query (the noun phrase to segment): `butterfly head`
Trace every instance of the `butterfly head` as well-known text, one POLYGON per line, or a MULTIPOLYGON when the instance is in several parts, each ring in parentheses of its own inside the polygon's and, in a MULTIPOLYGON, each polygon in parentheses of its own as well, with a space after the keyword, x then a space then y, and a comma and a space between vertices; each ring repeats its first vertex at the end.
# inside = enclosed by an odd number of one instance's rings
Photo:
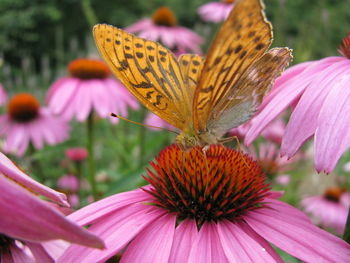
POLYGON ((194 129, 184 129, 176 138, 176 143, 182 150, 186 150, 191 148, 195 146, 200 146, 200 142, 197 136, 193 130, 194 129))

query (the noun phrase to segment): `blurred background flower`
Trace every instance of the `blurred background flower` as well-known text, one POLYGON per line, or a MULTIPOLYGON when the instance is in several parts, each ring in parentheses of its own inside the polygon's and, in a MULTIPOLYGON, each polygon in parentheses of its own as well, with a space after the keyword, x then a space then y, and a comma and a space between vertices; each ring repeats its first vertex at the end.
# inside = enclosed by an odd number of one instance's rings
POLYGON ((71 161, 78 162, 84 161, 87 157, 88 156, 88 152, 87 152, 86 148, 80 147, 76 147, 74 148, 70 148, 65 151, 65 153, 66 157, 70 159, 71 161))
POLYGON ((203 5, 198 8, 198 13, 200 16, 202 20, 209 22, 213 22, 217 23, 222 22, 226 19, 231 10, 232 10, 234 3, 235 0, 220 0, 222 1, 210 2, 203 5))
MULTIPOLYGON (((172 130, 176 130, 176 128, 156 115, 151 112, 148 112, 144 121, 145 124, 153 126, 167 129, 172 130)), ((155 131, 161 131, 161 129, 158 129, 150 127, 148 128, 155 131)))
POLYGON ((346 189, 338 187, 328 187, 322 195, 313 196, 307 197, 302 200, 301 205, 304 211, 309 214, 314 223, 322 227, 326 228, 330 228, 340 235, 343 234, 347 218, 350 205, 350 193, 346 191, 346 189))
POLYGON ((46 107, 41 107, 38 100, 33 95, 26 93, 19 93, 10 99, 7 106, 7 112, 0 116, 0 135, 5 139, 3 147, 3 152, 12 152, 19 156, 22 156, 31 144, 36 149, 43 149, 44 143, 54 145, 62 142, 69 137, 69 126, 67 122, 58 117, 53 115, 46 107))
POLYGON ((4 105, 7 99, 7 94, 5 90, 1 84, 0 85, 0 106, 4 105))
MULTIPOLYGON (((135 109, 139 108, 136 100, 120 82, 111 77, 109 69, 105 63, 99 60, 89 59, 76 59, 69 64, 68 69, 70 76, 61 78, 54 83, 52 85, 48 91, 46 99, 47 104, 54 114, 57 114, 68 120, 75 118, 81 122, 85 121, 94 110, 101 118, 108 118, 111 112, 127 117, 128 113, 128 107, 135 109)), ((119 120, 116 118, 109 118, 113 123, 119 120)))
POLYGON ((130 32, 135 33, 139 36, 146 39, 163 43, 164 45, 178 54, 187 53, 194 53, 201 54, 201 50, 200 46, 204 40, 200 36, 188 28, 177 25, 177 19, 174 13, 168 7, 162 6, 153 13, 152 18, 146 18, 139 21, 134 24, 129 26, 124 29, 130 32))

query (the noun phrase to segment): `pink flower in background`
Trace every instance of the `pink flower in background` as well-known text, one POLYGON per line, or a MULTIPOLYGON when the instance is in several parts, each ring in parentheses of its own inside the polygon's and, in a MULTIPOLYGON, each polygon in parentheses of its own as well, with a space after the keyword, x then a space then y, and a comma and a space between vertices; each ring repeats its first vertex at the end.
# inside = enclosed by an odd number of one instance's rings
POLYGON ((350 205, 350 193, 345 191, 342 189, 337 187, 333 187, 327 189, 324 194, 320 196, 316 196, 308 197, 302 200, 301 204, 305 212, 309 214, 313 220, 315 224, 328 228, 332 228, 335 232, 339 234, 343 234, 347 218, 350 205))
POLYGON ((275 180, 273 181, 277 184, 284 186, 288 185, 290 182, 290 175, 286 174, 284 174, 276 176, 275 180))
POLYGON ((139 37, 154 41, 160 42, 178 54, 187 52, 201 54, 200 46, 203 41, 201 37, 194 32, 187 28, 183 27, 177 25, 177 19, 173 12, 169 8, 165 7, 161 7, 156 10, 151 19, 149 18, 143 19, 130 26, 124 29, 132 33, 137 33, 139 37))
POLYGON ((57 239, 62 239, 70 242, 92 247, 100 248, 104 247, 103 241, 88 231, 65 218, 61 213, 36 196, 36 194, 41 195, 64 206, 68 205, 65 195, 55 191, 37 182, 21 171, 4 155, 0 152, 0 212, 1 216, 0 225, 0 239, 1 245, 0 254, 1 262, 34 262, 28 255, 25 249, 29 249, 36 260, 35 262, 54 262, 52 256, 47 247, 49 244, 41 242, 57 239))
MULTIPOLYGON (((112 112, 126 117, 128 114, 128 107, 134 109, 138 109, 138 104, 136 100, 120 82, 110 77, 110 72, 107 66, 102 61, 90 59, 78 59, 71 62, 68 67, 71 77, 64 77, 56 81, 50 88, 47 94, 46 100, 52 112, 59 115, 68 120, 75 118, 81 122, 85 121, 91 112, 94 111, 102 118, 108 118, 112 112)), ((110 117, 111 122, 117 122, 119 119, 110 117)))
POLYGON ((45 107, 40 107, 38 100, 33 96, 27 93, 20 93, 12 97, 7 106, 7 113, 0 116, 0 136, 4 136, 5 140, 2 151, 7 152, 12 152, 19 156, 24 154, 30 143, 37 149, 43 148, 44 144, 54 145, 62 142, 69 137, 69 126, 67 122, 56 116, 53 116, 51 112, 45 107))
POLYGON ((79 180, 76 176, 72 175, 66 175, 61 177, 60 177, 57 183, 57 187, 62 190, 72 192, 77 192, 79 189, 79 180))
MULTIPOLYGON (((156 115, 150 112, 149 112, 146 117, 144 121, 145 124, 148 125, 154 126, 171 130, 176 130, 176 128, 156 115)), ((149 127, 149 129, 156 131, 160 131, 160 129, 153 128, 149 127)))
POLYGON ((7 99, 7 96, 6 92, 1 84, 0 85, 0 106, 1 106, 6 103, 7 99))
MULTIPOLYGON (((285 110, 288 106, 293 105, 293 110, 285 131, 282 142, 281 150, 281 154, 290 157, 294 155, 297 151, 309 138, 314 137, 315 159, 315 166, 317 171, 329 173, 333 170, 342 154, 350 147, 350 135, 349 131, 350 115, 350 91, 349 87, 350 79, 350 61, 349 57, 328 57, 318 61, 306 62, 292 67, 287 70, 277 79, 273 89, 265 98, 260 108, 260 112, 254 117, 254 121, 246 136, 246 143, 251 143, 268 124, 285 110)), ((350 54, 350 35, 348 35, 348 45, 342 47, 345 55, 350 54)))
POLYGON ((289 183, 289 175, 285 174, 285 172, 290 171, 295 163, 301 159, 301 155, 299 154, 290 159, 286 157, 280 157, 279 148, 275 144, 269 143, 260 143, 257 150, 253 147, 248 148, 249 155, 251 155, 260 165, 262 170, 267 177, 271 180, 278 184, 285 185, 289 183), (278 177, 282 175, 284 177, 278 177))
POLYGON ((80 189, 80 182, 77 176, 73 175, 65 175, 61 177, 60 177, 58 181, 57 182, 57 187, 60 191, 64 192, 67 196, 69 204, 73 207, 77 207, 78 206, 80 201, 78 193, 80 189))
POLYGON ((65 153, 66 157, 73 161, 79 162, 83 161, 87 158, 88 154, 88 150, 87 152, 86 148, 80 147, 76 147, 74 148, 70 148, 65 151, 65 153))
POLYGON ((269 243, 306 262, 328 262, 347 263, 350 256, 350 244, 314 226, 303 213, 287 204, 277 200, 280 194, 270 191, 256 162, 246 155, 219 145, 211 145, 204 156, 199 146, 183 152, 178 146, 174 145, 163 150, 152 164, 145 179, 151 184, 140 189, 114 195, 89 205, 68 216, 82 226, 90 225, 89 230, 105 240, 106 250, 95 250, 72 244, 57 261, 68 262, 95 263, 104 262, 118 253, 122 253, 121 262, 152 262, 156 263, 167 262, 218 262, 222 263, 235 262, 253 263, 260 262, 284 262, 269 243))
MULTIPOLYGON (((261 137, 262 136, 266 139, 272 142, 279 144, 281 143, 286 126, 284 120, 280 117, 281 118, 277 118, 273 121, 267 126, 265 128, 261 133, 261 137)), ((232 136, 236 136, 240 138, 245 138, 245 136, 248 131, 253 124, 255 120, 254 117, 252 120, 245 123, 236 128, 234 128, 229 131, 229 135, 232 136)))
POLYGON ((234 4, 233 5, 234 0, 222 0, 224 1, 216 2, 210 2, 203 5, 198 8, 198 13, 200 16, 202 20, 209 22, 213 22, 217 23, 222 22, 227 18, 229 14, 232 9, 234 4))

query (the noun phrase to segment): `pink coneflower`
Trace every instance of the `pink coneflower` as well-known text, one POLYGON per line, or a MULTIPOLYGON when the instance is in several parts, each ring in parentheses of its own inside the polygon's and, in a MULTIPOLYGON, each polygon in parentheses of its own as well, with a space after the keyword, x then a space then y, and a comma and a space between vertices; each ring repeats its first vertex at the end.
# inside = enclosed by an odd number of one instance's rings
POLYGON ((103 238, 107 247, 103 252, 73 245, 67 249, 58 262, 103 262, 118 253, 122 253, 121 262, 223 262, 284 262, 268 242, 270 242, 303 261, 310 262, 329 262, 346 263, 350 256, 350 246, 344 241, 314 226, 302 212, 276 199, 280 195, 270 191, 258 164, 246 155, 219 145, 211 145, 204 153, 201 148, 196 147, 184 152, 177 145, 172 145, 161 152, 154 162, 150 163, 153 169, 148 171, 146 179, 151 185, 136 190, 115 195, 92 204, 70 215, 69 218, 81 225, 90 225, 89 230, 103 238))
POLYGON ((64 194, 55 191, 35 181, 16 167, 7 157, 0 153, 0 212, 1 216, 0 225, 0 262, 34 262, 28 255, 25 250, 29 249, 37 262, 54 262, 54 258, 47 251, 46 244, 41 242, 57 239, 61 239, 86 246, 103 248, 103 241, 86 230, 78 226, 64 217, 61 213, 36 196, 40 195, 60 204, 66 206, 68 205, 64 194))
POLYGON ((189 52, 193 53, 201 54, 200 46, 203 41, 201 37, 194 32, 187 28, 183 27, 177 25, 177 19, 174 13, 167 7, 163 6, 156 10, 152 16, 152 18, 143 19, 128 27, 124 29, 132 33, 137 33, 141 37, 149 40, 156 41, 160 42, 177 53, 182 53, 189 52))
MULTIPOLYGON (((248 150, 251 156, 257 161, 261 168, 263 172, 269 179, 274 181, 278 175, 281 175, 287 171, 292 169, 292 165, 302 157, 299 155, 294 156, 291 160, 286 157, 280 157, 279 150, 275 144, 269 143, 260 143, 257 150, 254 149, 254 147, 250 147, 248 150)), ((283 184, 287 182, 286 174, 284 174, 284 178, 278 178, 281 179, 277 182, 283 184)))
POLYGON ((55 116, 45 107, 41 107, 37 99, 33 96, 27 93, 19 93, 11 98, 7 106, 7 113, 0 116, 0 135, 6 138, 3 147, 3 152, 12 152, 19 156, 24 154, 30 143, 37 149, 43 148, 44 144, 55 145, 67 139, 69 135, 69 126, 67 122, 55 116))
POLYGON ((7 99, 7 96, 6 92, 1 84, 0 85, 0 106, 1 106, 6 103, 7 99))
POLYGON ((79 180, 76 176, 68 174, 70 175, 61 176, 57 182, 57 187, 61 190, 71 192, 77 192, 79 189, 79 184, 80 186, 79 180))
MULTIPOLYGON (((246 136, 246 143, 251 143, 266 126, 270 122, 289 106, 293 104, 293 110, 290 118, 282 141, 281 154, 289 157, 293 156, 304 142, 314 135, 315 142, 314 146, 315 150, 315 167, 318 172, 324 171, 329 174, 334 168, 339 158, 350 146, 349 126, 350 120, 350 116, 348 113, 350 110, 350 91, 349 87, 350 79, 350 56, 348 57, 328 57, 317 61, 307 62, 291 67, 286 71, 277 79, 273 89, 265 98, 255 119, 246 136)), ((342 46, 342 54, 349 55, 350 51, 350 34, 344 41, 344 46, 342 46)))
POLYGON ((70 159, 71 161, 78 162, 84 161, 87 157, 88 155, 88 151, 83 147, 76 147, 74 148, 70 148, 65 151, 65 153, 66 157, 70 159))
MULTIPOLYGON (((265 128, 261 133, 261 136, 270 141, 275 143, 280 144, 285 130, 286 125, 283 119, 282 118, 278 118, 273 121, 267 126, 265 128)), ((255 120, 254 117, 253 119, 243 124, 236 128, 234 128, 229 131, 229 135, 232 136, 236 136, 243 139, 246 135, 248 131, 253 124, 255 120)))
POLYGON ((334 230, 337 234, 342 234, 344 231, 350 205, 350 193, 341 188, 337 187, 333 187, 326 189, 323 195, 319 196, 314 196, 305 198, 301 203, 304 210, 306 212, 313 218, 314 223, 326 228, 330 228, 334 230))
MULTIPOLYGON (((133 109, 138 109, 138 104, 134 98, 120 82, 110 77, 110 72, 106 64, 100 60, 88 59, 76 59, 69 64, 68 69, 71 76, 62 78, 56 81, 49 89, 46 100, 53 113, 63 116, 65 119, 70 120, 75 117, 78 121, 82 122, 86 120, 92 111, 95 111, 101 118, 105 118, 109 116, 111 112, 124 116, 127 116, 129 106, 133 109)), ((117 118, 109 118, 114 122, 118 120, 117 118)))
POLYGON ((234 3, 233 5, 234 0, 223 0, 219 2, 210 2, 203 5, 198 8, 198 13, 200 16, 202 20, 209 22, 214 22, 216 23, 223 22, 228 16, 233 7, 234 3))
MULTIPOLYGON (((156 115, 150 112, 149 112, 146 117, 144 121, 145 124, 148 125, 163 128, 170 130, 176 130, 176 128, 156 115)), ((149 127, 149 129, 156 131, 160 131, 160 129, 149 127)))
POLYGON ((79 197, 78 193, 80 189, 80 183, 79 179, 75 175, 69 174, 67 175, 61 176, 57 182, 57 187, 60 191, 64 192, 67 196, 69 204, 73 207, 77 207, 79 204, 79 197))

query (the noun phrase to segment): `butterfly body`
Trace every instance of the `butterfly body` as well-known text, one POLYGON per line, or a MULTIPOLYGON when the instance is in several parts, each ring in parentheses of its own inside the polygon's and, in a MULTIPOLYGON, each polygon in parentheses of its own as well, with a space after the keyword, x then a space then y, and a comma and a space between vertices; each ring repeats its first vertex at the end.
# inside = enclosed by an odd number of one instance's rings
POLYGON ((204 146, 224 142, 223 136, 228 130, 249 120, 255 112, 276 78, 287 66, 292 58, 290 48, 274 48, 269 50, 272 40, 272 29, 264 14, 264 8, 261 0, 238 0, 228 18, 220 29, 209 50, 206 59, 196 55, 187 54, 180 56, 178 60, 170 51, 158 43, 137 37, 122 30, 109 25, 102 24, 94 26, 94 37, 100 53, 117 77, 141 103, 154 113, 180 130, 182 132, 177 136, 176 141, 182 148, 186 149, 196 146, 204 146))

